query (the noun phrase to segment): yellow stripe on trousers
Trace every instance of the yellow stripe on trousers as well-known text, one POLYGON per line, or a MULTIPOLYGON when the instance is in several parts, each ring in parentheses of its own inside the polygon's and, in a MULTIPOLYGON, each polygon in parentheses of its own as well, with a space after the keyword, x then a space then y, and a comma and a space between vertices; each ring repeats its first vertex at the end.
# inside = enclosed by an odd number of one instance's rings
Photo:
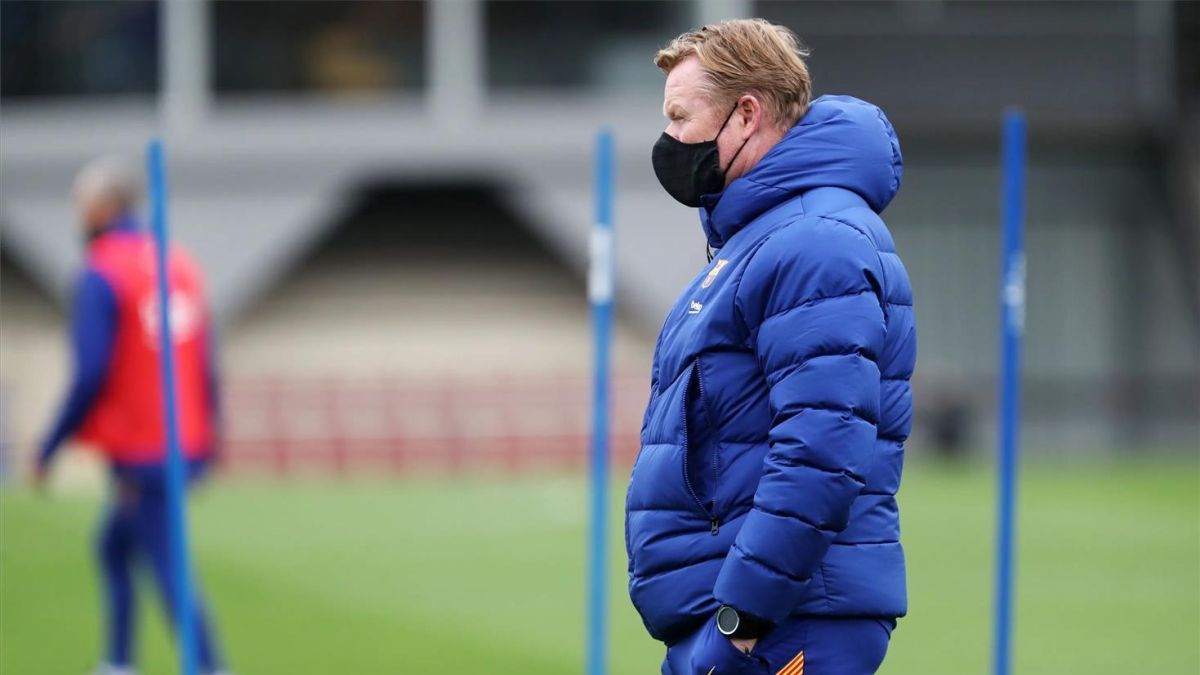
POLYGON ((776 675, 803 675, 804 671, 804 652, 802 651, 786 665, 778 671, 776 675))

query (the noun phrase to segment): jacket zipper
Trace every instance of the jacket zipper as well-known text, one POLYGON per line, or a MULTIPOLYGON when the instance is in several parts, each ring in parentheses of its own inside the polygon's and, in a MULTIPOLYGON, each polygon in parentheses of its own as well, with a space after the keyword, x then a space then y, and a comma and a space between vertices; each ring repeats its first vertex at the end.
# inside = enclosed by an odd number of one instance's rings
MULTIPOLYGON (((690 495, 698 507, 708 518, 710 522, 710 533, 715 537, 719 531, 719 521, 711 511, 703 504, 690 479, 688 468, 688 460, 690 447, 688 439, 688 396, 685 390, 682 409, 684 447, 683 460, 683 473, 685 484, 690 495)), ((698 358, 693 361, 693 373, 697 380, 698 392, 702 405, 704 396, 702 382, 699 371, 699 362, 698 358)), ((714 451, 714 474, 717 467, 716 453, 714 451)), ((687 386, 690 390, 690 380, 687 386)))

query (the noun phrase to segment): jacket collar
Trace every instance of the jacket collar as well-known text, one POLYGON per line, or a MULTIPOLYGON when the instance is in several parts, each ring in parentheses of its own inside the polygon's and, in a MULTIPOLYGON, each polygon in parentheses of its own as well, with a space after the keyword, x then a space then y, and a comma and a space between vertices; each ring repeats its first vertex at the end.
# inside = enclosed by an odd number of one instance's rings
POLYGON ((824 96, 813 101, 805 115, 749 172, 733 181, 721 192, 702 196, 699 212, 702 227, 711 247, 720 249, 730 238, 764 212, 779 204, 818 187, 838 187, 855 192, 876 212, 881 212, 898 192, 903 166, 898 139, 884 113, 874 105, 849 96, 824 96))

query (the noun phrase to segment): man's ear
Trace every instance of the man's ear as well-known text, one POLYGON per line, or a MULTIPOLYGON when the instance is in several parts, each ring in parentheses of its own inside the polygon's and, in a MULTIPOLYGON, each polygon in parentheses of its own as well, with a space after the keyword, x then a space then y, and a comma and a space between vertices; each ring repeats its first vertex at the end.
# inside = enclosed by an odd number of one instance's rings
POLYGON ((747 94, 738 99, 735 115, 741 117, 743 124, 742 134, 743 139, 748 138, 761 127, 764 121, 764 112, 762 104, 758 97, 752 94, 747 94))

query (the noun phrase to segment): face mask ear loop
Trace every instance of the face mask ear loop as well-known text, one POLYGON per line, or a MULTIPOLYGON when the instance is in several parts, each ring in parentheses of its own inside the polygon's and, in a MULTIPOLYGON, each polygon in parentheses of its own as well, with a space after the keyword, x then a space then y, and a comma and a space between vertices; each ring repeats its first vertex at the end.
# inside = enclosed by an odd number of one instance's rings
POLYGON ((736 111, 738 106, 738 102, 735 102, 735 104, 723 122, 717 133, 712 140, 715 142, 722 132, 727 125, 732 116, 736 111))
MULTIPOLYGON (((742 144, 727 164, 721 170, 722 175, 725 175, 742 150, 748 142, 748 138, 743 141, 742 144)), ((717 142, 716 141, 737 109, 738 105, 736 102, 735 105, 718 131, 717 135, 714 137, 713 142, 717 142)))

